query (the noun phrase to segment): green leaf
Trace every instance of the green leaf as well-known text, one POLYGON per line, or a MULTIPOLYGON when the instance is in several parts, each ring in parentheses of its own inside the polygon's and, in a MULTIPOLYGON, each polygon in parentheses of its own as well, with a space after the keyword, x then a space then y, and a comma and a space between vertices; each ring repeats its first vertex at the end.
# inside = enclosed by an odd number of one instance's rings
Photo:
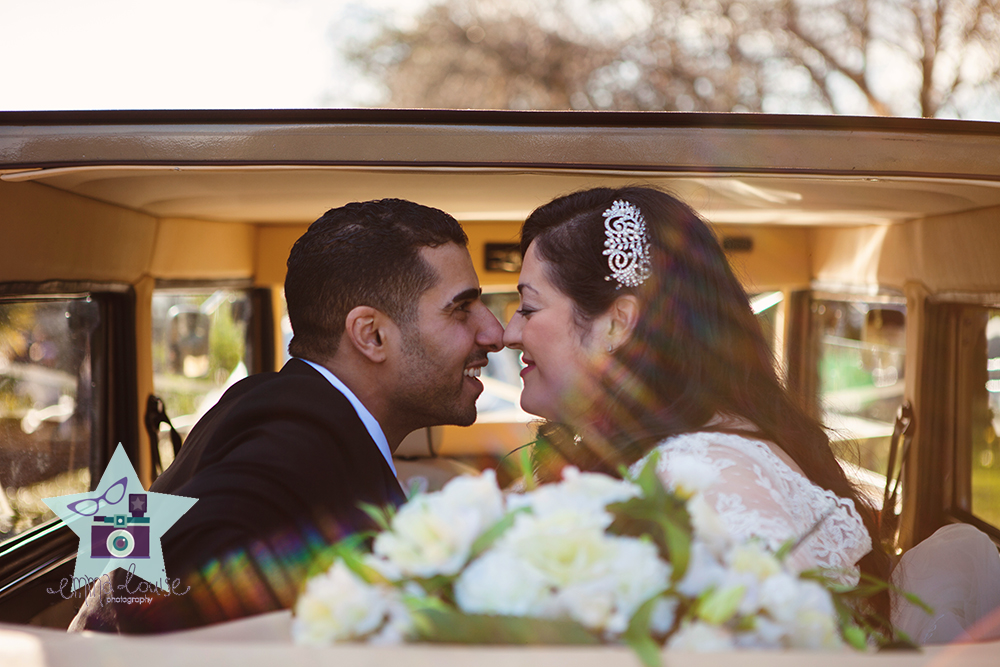
POLYGON ((425 592, 429 596, 433 596, 450 600, 454 597, 452 588, 456 576, 437 575, 437 576, 426 578, 417 578, 413 579, 425 592))
POLYGON ((471 548, 470 561, 478 556, 491 546, 498 538, 512 526, 518 514, 531 511, 529 507, 523 507, 507 514, 474 541, 471 548))
POLYGON ((420 640, 441 643, 480 644, 502 644, 593 645, 601 643, 599 639, 580 624, 572 621, 560 621, 534 618, 470 614, 437 608, 424 608, 413 613, 414 627, 420 640))
POLYGON ((775 558, 782 563, 796 545, 796 539, 788 539, 783 543, 775 553, 775 558))
POLYGON ((415 477, 410 480, 409 486, 405 494, 407 501, 411 501, 422 494, 421 488, 422 484, 420 478, 415 477))
POLYGON ((394 512, 389 508, 381 508, 369 503, 361 502, 357 506, 368 515, 382 531, 389 531, 391 526, 391 522, 394 512))
POLYGON ((852 623, 845 625, 842 629, 842 634, 844 639, 849 645, 858 650, 865 650, 867 647, 867 634, 863 629, 852 623))
POLYGON ((745 592, 745 586, 734 586, 726 588, 713 590, 699 600, 697 610, 697 616, 709 624, 720 625, 727 622, 735 615, 745 592))
POLYGON ((684 576, 689 565, 691 545, 691 533, 665 518, 663 520, 665 538, 673 568, 671 576, 672 581, 677 582, 684 576))
POLYGON ((917 595, 909 592, 899 591, 896 592, 900 592, 908 601, 917 606, 930 615, 934 615, 934 609, 926 603, 917 595))
POLYGON ((533 491, 536 487, 534 475, 534 471, 532 466, 530 448, 522 448, 519 453, 520 470, 524 483, 526 491, 533 491))
POLYGON ((339 559, 356 575, 367 583, 372 584, 378 583, 385 584, 390 584, 392 583, 379 572, 364 562, 363 557, 366 554, 350 543, 341 542, 333 547, 334 555, 339 559))
POLYGON ((652 612, 661 596, 657 595, 642 604, 633 616, 627 629, 622 638, 625 643, 631 647, 645 667, 661 667, 661 648, 652 637, 650 627, 652 612))
POLYGON ((655 497, 645 497, 633 498, 623 502, 610 504, 607 508, 614 518, 607 531, 613 534, 635 537, 648 536, 656 544, 663 559, 671 563, 673 567, 672 580, 677 582, 686 572, 690 557, 691 533, 690 516, 683 501, 663 490, 661 485, 662 494, 654 490, 655 497))

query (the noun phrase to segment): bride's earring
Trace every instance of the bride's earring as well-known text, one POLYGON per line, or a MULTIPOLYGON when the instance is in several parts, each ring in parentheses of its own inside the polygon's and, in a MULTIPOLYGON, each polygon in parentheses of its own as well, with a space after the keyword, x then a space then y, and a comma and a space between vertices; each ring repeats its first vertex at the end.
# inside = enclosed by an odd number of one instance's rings
POLYGON ((612 353, 614 352, 614 348, 613 344, 609 343, 607 346, 607 351, 608 353, 612 353))

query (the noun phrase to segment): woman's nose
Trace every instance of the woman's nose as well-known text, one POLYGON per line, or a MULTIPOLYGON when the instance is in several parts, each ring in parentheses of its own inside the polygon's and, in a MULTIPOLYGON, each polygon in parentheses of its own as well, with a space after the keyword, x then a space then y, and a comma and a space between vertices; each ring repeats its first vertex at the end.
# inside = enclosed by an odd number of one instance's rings
POLYGON ((508 324, 503 334, 503 343, 505 347, 516 349, 521 349, 521 331, 522 325, 521 316, 515 313, 508 324))

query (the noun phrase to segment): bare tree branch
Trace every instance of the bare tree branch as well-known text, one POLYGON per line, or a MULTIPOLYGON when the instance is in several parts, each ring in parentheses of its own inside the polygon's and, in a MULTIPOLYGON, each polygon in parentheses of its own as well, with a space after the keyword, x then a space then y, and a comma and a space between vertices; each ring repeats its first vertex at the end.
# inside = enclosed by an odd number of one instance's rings
POLYGON ((603 22, 588 21, 577 1, 571 15, 558 0, 534 0, 536 7, 507 5, 504 0, 440 0, 450 3, 429 7, 411 29, 383 28, 379 36, 355 49, 351 57, 387 87, 389 105, 471 108, 570 108, 743 110, 828 109, 832 112, 935 115, 944 111, 954 114, 1000 85, 1000 0, 658 0, 636 0, 646 18, 643 22, 607 21, 610 0, 582 0, 605 12, 603 22), (860 96, 844 93, 853 86, 860 96), (885 74, 899 68, 900 76, 885 74))

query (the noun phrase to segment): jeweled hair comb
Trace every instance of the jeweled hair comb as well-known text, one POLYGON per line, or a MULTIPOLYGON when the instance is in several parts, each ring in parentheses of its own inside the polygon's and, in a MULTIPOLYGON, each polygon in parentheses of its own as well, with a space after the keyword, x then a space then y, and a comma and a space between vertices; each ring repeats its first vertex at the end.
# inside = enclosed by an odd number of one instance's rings
POLYGON ((614 280, 619 283, 617 290, 624 286, 634 287, 641 285, 651 275, 650 244, 647 238, 646 223, 638 207, 624 200, 616 200, 611 207, 604 212, 606 235, 604 255, 608 256, 610 274, 604 278, 608 281, 614 280))

